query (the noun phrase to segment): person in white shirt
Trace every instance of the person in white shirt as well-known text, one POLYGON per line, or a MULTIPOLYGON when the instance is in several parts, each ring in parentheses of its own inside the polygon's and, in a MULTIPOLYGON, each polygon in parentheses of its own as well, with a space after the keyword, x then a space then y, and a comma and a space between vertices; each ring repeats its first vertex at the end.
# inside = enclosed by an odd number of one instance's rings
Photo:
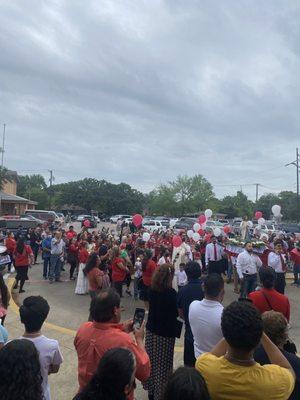
POLYGON ((205 277, 203 285, 205 298, 200 301, 197 300, 192 302, 189 308, 189 321, 194 340, 194 347, 195 357, 197 358, 203 353, 211 351, 214 346, 221 340, 223 336, 221 328, 221 318, 223 310, 222 302, 224 297, 224 282, 222 277, 218 274, 213 273, 205 277))
POLYGON ((139 299, 139 281, 142 276, 142 264, 140 256, 139 258, 138 256, 134 265, 134 299, 137 300, 139 299))
POLYGON ((224 248, 218 243, 217 242, 217 238, 214 236, 211 237, 211 243, 206 244, 205 254, 205 258, 206 268, 208 269, 208 273, 217 273, 221 274, 223 272, 224 268, 222 260, 224 254, 224 248))
POLYGON ((187 276, 185 270, 185 264, 181 263, 179 267, 179 271, 178 271, 175 273, 177 281, 178 291, 182 289, 187 283, 187 276))
POLYGON ((42 296, 32 296, 25 298, 19 310, 21 322, 25 325, 25 331, 23 335, 20 339, 26 339, 32 341, 38 351, 41 368, 43 396, 45 400, 51 400, 50 389, 48 382, 48 375, 50 374, 57 373, 63 360, 57 340, 47 338, 46 336, 42 335, 41 330, 42 326, 48 315, 50 308, 48 303, 42 296))
POLYGON ((276 274, 275 289, 280 293, 284 294, 286 283, 285 279, 285 275, 287 268, 286 262, 286 258, 284 254, 282 243, 281 241, 276 241, 274 244, 274 251, 269 253, 268 258, 268 266, 274 269, 276 274))
POLYGON ((160 258, 159 258, 158 262, 158 266, 165 264, 169 264, 171 263, 171 259, 170 255, 169 250, 165 250, 160 258))
POLYGON ((258 256, 253 253, 253 246, 251 242, 247 242, 245 245, 245 250, 238 255, 237 260, 236 266, 237 272, 241 282, 241 291, 240 298, 247 298, 249 293, 255 291, 257 284, 257 275, 258 269, 262 266, 262 262, 258 256))

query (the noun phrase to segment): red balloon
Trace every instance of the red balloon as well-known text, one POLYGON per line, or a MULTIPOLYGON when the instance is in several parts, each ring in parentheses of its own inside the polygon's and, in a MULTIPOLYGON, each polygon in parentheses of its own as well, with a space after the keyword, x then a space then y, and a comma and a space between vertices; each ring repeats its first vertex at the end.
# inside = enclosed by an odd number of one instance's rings
POLYGON ((91 223, 88 219, 84 221, 84 226, 87 228, 89 228, 91 224, 91 223))
POLYGON ((180 247, 181 243, 182 245, 182 240, 180 236, 173 236, 172 241, 174 247, 180 247))
POLYGON ((231 227, 229 226, 224 226, 223 231, 224 229, 224 233, 229 234, 227 233, 231 232, 231 227))
POLYGON ((257 220, 261 218, 262 218, 263 214, 261 211, 256 211, 255 214, 255 219, 257 219, 257 220))
POLYGON ((204 224, 206 222, 206 218, 204 214, 203 214, 199 216, 199 220, 198 218, 200 224, 204 224))
POLYGON ((133 216, 132 221, 135 226, 136 227, 137 227, 141 226, 143 221, 143 217, 139 214, 137 214, 133 216))
POLYGON ((198 232, 200 236, 204 236, 205 235, 205 231, 201 228, 198 232))

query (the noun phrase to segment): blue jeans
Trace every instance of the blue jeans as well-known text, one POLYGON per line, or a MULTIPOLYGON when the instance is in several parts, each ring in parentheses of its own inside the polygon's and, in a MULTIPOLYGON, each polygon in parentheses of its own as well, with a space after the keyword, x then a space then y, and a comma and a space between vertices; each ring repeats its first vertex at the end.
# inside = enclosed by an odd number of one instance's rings
POLYGON ((55 255, 51 254, 50 259, 50 265, 49 278, 52 282, 53 281, 55 277, 55 280, 59 280, 61 271, 62 263, 59 255, 55 255))
POLYGON ((48 257, 43 259, 43 277, 46 278, 50 275, 50 257, 48 257))
POLYGON ((249 293, 254 292, 257 286, 257 274, 253 274, 249 275, 245 274, 243 276, 243 280, 241 286, 241 293, 240 297, 243 298, 247 298, 249 293))

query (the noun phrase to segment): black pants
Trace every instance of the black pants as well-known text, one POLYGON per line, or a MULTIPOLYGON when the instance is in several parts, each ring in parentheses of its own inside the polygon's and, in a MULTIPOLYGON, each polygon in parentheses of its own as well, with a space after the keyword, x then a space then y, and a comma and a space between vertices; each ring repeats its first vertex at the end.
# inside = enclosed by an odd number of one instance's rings
POLYGON ((222 260, 218 261, 209 261, 208 268, 208 274, 216 273, 221 274, 224 272, 224 267, 222 261, 222 260))
POLYGON ((123 281, 118 281, 120 282, 113 282, 113 286, 117 292, 120 296, 121 297, 123 297, 122 289, 123 285, 123 281))
POLYGON ((276 273, 275 289, 276 289, 279 293, 284 294, 286 283, 285 278, 285 274, 283 273, 276 273))
POLYGON ((70 279, 73 278, 74 272, 77 266, 77 262, 75 261, 71 261, 70 263, 69 261, 70 267, 70 279))
POLYGON ((190 367, 195 367, 196 359, 194 353, 194 343, 193 338, 186 338, 185 336, 184 343, 184 365, 190 367))

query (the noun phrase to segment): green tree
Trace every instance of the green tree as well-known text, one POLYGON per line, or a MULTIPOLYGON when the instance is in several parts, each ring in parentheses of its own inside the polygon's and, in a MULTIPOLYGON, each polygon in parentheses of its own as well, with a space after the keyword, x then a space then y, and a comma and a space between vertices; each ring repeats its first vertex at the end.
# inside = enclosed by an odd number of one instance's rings
POLYGON ((4 185, 8 182, 12 182, 13 178, 13 177, 9 175, 9 172, 7 168, 5 167, 0 167, 0 190, 3 190, 4 185))
POLYGON ((220 205, 219 212, 226 214, 228 218, 240 217, 247 216, 251 219, 253 212, 253 207, 254 207, 253 203, 249 200, 245 194, 240 191, 239 190, 235 196, 226 196, 220 201, 220 205))
POLYGON ((280 204, 281 202, 279 198, 276 194, 269 193, 269 194, 262 195, 255 204, 254 209, 255 207, 255 211, 260 211, 263 213, 263 217, 266 219, 270 219, 272 215, 272 211, 271 210, 272 206, 276 204, 280 204))
POLYGON ((214 197, 212 186, 202 175, 195 175, 194 177, 182 176, 178 176, 175 181, 160 186, 150 193, 149 206, 151 212, 157 214, 176 215, 180 216, 190 213, 196 213, 204 209, 207 205, 214 197))

